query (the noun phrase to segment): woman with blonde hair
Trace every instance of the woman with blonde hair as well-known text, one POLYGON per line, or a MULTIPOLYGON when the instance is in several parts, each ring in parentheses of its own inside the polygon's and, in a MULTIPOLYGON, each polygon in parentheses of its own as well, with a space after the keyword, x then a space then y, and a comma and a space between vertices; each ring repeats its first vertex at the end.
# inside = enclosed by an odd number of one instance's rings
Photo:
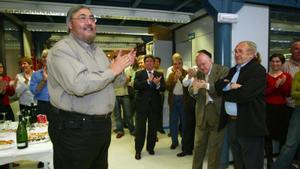
POLYGON ((33 63, 31 58, 29 57, 22 57, 19 62, 22 72, 16 75, 15 82, 15 89, 16 93, 19 98, 20 110, 26 109, 27 108, 33 104, 34 105, 36 105, 37 104, 33 94, 31 92, 29 86, 30 88, 30 82, 32 73, 34 72, 33 67, 33 63))

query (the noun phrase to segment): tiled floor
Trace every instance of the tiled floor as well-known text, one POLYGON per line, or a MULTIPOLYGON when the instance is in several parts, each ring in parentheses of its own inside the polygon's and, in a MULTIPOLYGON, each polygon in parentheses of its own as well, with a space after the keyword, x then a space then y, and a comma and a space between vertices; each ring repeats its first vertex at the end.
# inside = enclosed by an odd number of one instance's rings
MULTIPOLYGON (((109 151, 109 169, 191 169, 192 165, 192 156, 188 156, 179 158, 175 155, 181 151, 180 147, 174 150, 170 150, 169 145, 170 147, 171 139, 166 134, 164 135, 158 134, 159 140, 156 145, 155 150, 155 155, 151 156, 143 149, 142 156, 142 160, 135 160, 134 155, 135 155, 134 146, 134 139, 131 135, 127 134, 123 137, 119 139, 115 139, 116 134, 112 134, 112 140, 111 145, 109 151)), ((37 168, 37 163, 29 161, 19 161, 20 166, 14 169, 33 169, 37 168)), ((203 168, 206 169, 206 166, 203 168)))

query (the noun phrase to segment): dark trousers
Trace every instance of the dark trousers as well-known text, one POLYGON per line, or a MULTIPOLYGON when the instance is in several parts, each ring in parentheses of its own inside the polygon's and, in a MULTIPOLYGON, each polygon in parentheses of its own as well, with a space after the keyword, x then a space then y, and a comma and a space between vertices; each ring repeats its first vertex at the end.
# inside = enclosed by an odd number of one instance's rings
POLYGON ((264 137, 240 137, 236 135, 236 120, 229 119, 228 122, 228 128, 229 140, 234 160, 234 168, 237 169, 263 169, 264 159, 264 137))
POLYGON ((95 116, 79 114, 75 112, 68 112, 56 109, 52 107, 50 112, 48 116, 49 121, 49 125, 48 130, 50 138, 53 144, 54 158, 54 168, 59 169, 108 169, 108 149, 110 144, 111 138, 111 122, 110 115, 104 116, 95 116))
POLYGON ((37 114, 43 114, 47 115, 49 112, 51 108, 51 105, 49 101, 44 101, 38 100, 37 103, 37 112, 38 110, 37 114))
POLYGON ((161 99, 161 112, 159 113, 158 120, 158 125, 157 129, 160 131, 161 130, 163 130, 163 112, 164 98, 164 92, 162 92, 160 93, 161 99))
POLYGON ((5 112, 5 114, 6 120, 10 120, 15 121, 14 115, 12 110, 10 106, 11 105, 3 105, 0 103, 0 120, 3 120, 4 119, 2 114, 1 112, 5 112))
POLYGON ((135 140, 135 147, 136 153, 141 153, 142 150, 145 142, 146 134, 146 124, 148 119, 147 141, 146 150, 153 150, 155 146, 157 133, 157 129, 158 117, 159 113, 155 113, 153 112, 149 113, 141 112, 137 112, 136 115, 136 121, 135 140))
POLYGON ((186 119, 185 117, 186 122, 184 123, 185 125, 185 132, 183 133, 182 140, 182 151, 186 153, 192 153, 194 146, 195 128, 195 100, 192 98, 188 98, 187 102, 185 106, 185 110, 186 114, 185 113, 186 119))

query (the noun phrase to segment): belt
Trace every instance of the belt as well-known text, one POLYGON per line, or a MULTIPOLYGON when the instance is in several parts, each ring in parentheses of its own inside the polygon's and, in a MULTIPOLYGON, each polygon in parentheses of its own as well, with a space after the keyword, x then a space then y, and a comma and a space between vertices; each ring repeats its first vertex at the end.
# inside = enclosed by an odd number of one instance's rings
POLYGON ((214 101, 208 101, 207 104, 214 104, 214 101))
POLYGON ((69 118, 72 118, 86 120, 90 120, 105 119, 110 118, 111 114, 111 112, 103 115, 93 115, 83 114, 76 112, 67 111, 59 109, 59 113, 61 116, 65 116, 69 118))
POLYGON ((232 116, 230 115, 228 116, 230 120, 237 120, 237 116, 232 116))

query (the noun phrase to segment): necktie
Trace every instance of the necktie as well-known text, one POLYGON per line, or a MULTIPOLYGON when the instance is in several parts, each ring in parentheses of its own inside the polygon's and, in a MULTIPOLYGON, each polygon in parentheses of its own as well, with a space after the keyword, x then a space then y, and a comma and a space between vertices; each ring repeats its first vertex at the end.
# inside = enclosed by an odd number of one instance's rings
MULTIPOLYGON (((209 97, 208 90, 206 90, 206 103, 207 105, 209 101, 209 97)), ((210 75, 206 74, 205 75, 205 81, 208 82, 208 76, 210 75)))
POLYGON ((152 74, 152 71, 148 71, 148 76, 149 78, 152 74))

